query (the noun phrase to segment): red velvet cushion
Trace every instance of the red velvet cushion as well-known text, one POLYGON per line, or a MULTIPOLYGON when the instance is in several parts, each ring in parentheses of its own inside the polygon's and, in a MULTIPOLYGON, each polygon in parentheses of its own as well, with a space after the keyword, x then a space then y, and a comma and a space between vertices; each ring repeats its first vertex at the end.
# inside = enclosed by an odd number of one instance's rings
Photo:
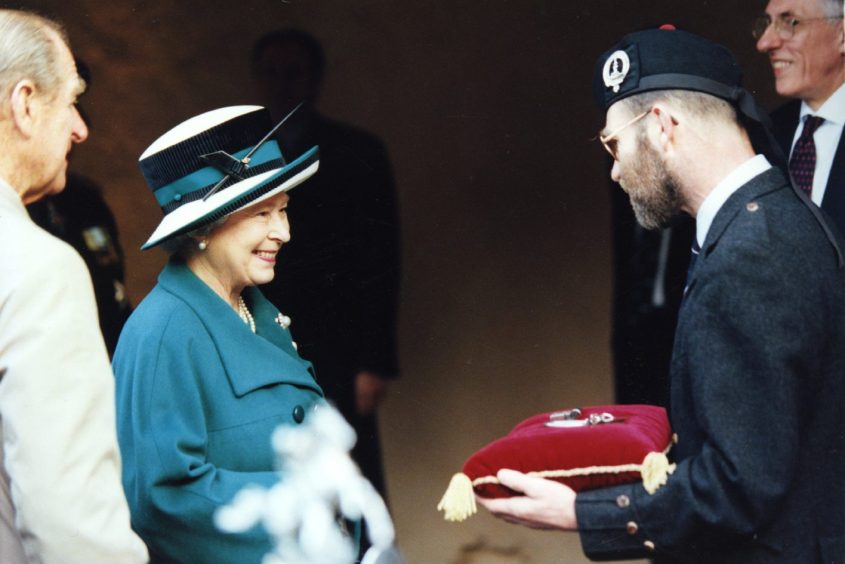
POLYGON ((497 483, 478 483, 488 480, 494 482, 497 471, 504 468, 538 473, 542 476, 562 482, 579 491, 642 480, 639 467, 649 453, 665 453, 671 444, 672 434, 664 408, 646 405, 611 405, 582 408, 579 420, 587 419, 592 414, 610 413, 617 422, 573 427, 547 427, 551 413, 539 414, 519 423, 508 435, 489 444, 471 456, 462 469, 472 482, 476 492, 485 497, 504 497, 515 495, 513 491, 497 483), (561 476, 555 474, 577 474, 561 476))

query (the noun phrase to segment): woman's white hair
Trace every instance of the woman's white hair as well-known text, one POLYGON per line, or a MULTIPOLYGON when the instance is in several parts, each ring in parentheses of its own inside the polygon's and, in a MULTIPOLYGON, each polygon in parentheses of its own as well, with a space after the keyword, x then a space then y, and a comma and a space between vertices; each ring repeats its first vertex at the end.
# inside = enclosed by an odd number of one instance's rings
POLYGON ((211 223, 186 233, 171 238, 161 243, 161 247, 168 255, 177 257, 185 260, 201 251, 198 246, 198 242, 208 236, 218 227, 225 223, 229 216, 228 215, 211 223))

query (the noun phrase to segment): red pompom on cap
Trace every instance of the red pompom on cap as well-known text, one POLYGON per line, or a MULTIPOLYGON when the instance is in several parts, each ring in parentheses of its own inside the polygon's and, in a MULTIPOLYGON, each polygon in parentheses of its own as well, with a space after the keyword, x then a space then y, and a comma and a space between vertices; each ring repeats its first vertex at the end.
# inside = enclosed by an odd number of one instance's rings
POLYGON ((660 30, 669 30, 673 31, 677 29, 676 28, 673 24, 664 24, 659 27, 660 30))

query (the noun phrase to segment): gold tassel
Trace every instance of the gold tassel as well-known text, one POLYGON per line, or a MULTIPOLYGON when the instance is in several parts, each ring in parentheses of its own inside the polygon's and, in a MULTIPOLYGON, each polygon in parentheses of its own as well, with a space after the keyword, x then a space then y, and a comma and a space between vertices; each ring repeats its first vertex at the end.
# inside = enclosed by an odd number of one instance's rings
POLYGON ((651 452, 645 458, 641 466, 641 473, 644 487, 649 494, 654 494, 660 486, 666 484, 669 475, 675 472, 676 464, 670 464, 666 454, 658 452, 651 452))
POLYGON ((445 520, 455 522, 461 522, 477 512, 476 503, 472 482, 469 477, 462 473, 456 473, 452 478, 448 487, 437 507, 437 511, 443 511, 445 520))

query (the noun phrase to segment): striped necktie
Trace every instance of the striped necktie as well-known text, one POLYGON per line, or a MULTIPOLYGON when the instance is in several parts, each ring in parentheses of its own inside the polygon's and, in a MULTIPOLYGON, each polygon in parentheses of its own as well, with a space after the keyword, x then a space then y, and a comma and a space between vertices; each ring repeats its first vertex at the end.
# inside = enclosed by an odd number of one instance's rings
POLYGON ((814 175, 816 163, 816 150, 813 136, 818 127, 825 121, 821 117, 809 115, 805 120, 802 132, 793 150, 789 163, 789 170, 797 187, 810 197, 812 192, 814 175))

